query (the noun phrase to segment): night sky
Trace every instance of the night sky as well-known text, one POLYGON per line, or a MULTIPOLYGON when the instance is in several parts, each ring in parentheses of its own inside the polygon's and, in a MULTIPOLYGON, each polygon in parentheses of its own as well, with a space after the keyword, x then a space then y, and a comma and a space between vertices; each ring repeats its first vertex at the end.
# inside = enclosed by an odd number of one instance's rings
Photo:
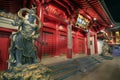
POLYGON ((115 22, 120 22, 120 0, 104 0, 107 6, 109 11, 115 22))

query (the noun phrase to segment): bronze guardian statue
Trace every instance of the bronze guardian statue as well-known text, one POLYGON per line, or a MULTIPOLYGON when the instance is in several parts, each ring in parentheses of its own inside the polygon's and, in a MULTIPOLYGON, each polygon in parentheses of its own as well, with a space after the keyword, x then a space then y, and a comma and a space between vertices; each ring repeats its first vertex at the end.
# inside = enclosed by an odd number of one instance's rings
POLYGON ((10 36, 11 40, 11 45, 9 50, 10 50, 9 64, 13 66, 20 66, 24 64, 30 64, 34 63, 39 62, 37 55, 37 51, 35 45, 34 46, 34 42, 39 36, 39 30, 41 27, 41 23, 39 19, 36 15, 34 9, 23 8, 18 11, 18 16, 19 18, 14 21, 13 24, 14 25, 15 25, 19 27, 17 32, 13 34, 10 36))

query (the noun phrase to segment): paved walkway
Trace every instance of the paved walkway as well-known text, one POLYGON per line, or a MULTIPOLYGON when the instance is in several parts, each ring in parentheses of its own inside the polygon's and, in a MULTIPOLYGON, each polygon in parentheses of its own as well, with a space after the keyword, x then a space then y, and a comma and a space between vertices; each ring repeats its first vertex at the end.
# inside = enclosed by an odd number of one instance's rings
POLYGON ((116 57, 112 60, 107 60, 103 62, 103 63, 96 66, 97 67, 92 70, 86 73, 82 74, 82 75, 78 73, 78 74, 72 76, 64 80, 120 80, 120 57, 116 57))

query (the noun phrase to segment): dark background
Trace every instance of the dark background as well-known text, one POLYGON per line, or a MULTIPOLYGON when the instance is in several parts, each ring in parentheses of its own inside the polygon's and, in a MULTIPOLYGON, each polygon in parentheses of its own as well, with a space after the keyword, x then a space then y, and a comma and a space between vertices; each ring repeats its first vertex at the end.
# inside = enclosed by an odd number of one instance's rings
POLYGON ((120 0, 104 0, 106 5, 107 5, 107 7, 111 15, 115 22, 120 22, 120 0))

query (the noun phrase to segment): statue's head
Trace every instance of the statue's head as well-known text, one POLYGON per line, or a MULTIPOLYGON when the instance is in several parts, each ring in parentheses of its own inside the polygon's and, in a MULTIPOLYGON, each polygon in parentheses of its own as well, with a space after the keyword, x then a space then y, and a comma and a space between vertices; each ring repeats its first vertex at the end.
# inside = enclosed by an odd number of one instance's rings
POLYGON ((32 22, 32 24, 36 21, 39 28, 41 27, 41 23, 38 16, 36 14, 35 8, 30 9, 26 8, 23 8, 19 10, 18 13, 18 17, 22 19, 23 21, 28 20, 31 24, 32 22), (27 12, 25 13, 27 13, 27 19, 24 15, 23 17, 23 13, 27 12))
MULTIPOLYGON (((26 11, 25 15, 25 19, 29 21, 29 22, 33 24, 36 18, 34 15, 36 15, 36 11, 34 7, 31 8, 33 9, 27 9, 26 7, 26 9, 25 13, 26 11)), ((24 13, 24 12, 23 11, 23 13, 24 13)))
POLYGON ((36 18, 35 15, 34 17, 32 13, 29 13, 28 15, 28 19, 27 20, 31 23, 33 24, 36 18))

